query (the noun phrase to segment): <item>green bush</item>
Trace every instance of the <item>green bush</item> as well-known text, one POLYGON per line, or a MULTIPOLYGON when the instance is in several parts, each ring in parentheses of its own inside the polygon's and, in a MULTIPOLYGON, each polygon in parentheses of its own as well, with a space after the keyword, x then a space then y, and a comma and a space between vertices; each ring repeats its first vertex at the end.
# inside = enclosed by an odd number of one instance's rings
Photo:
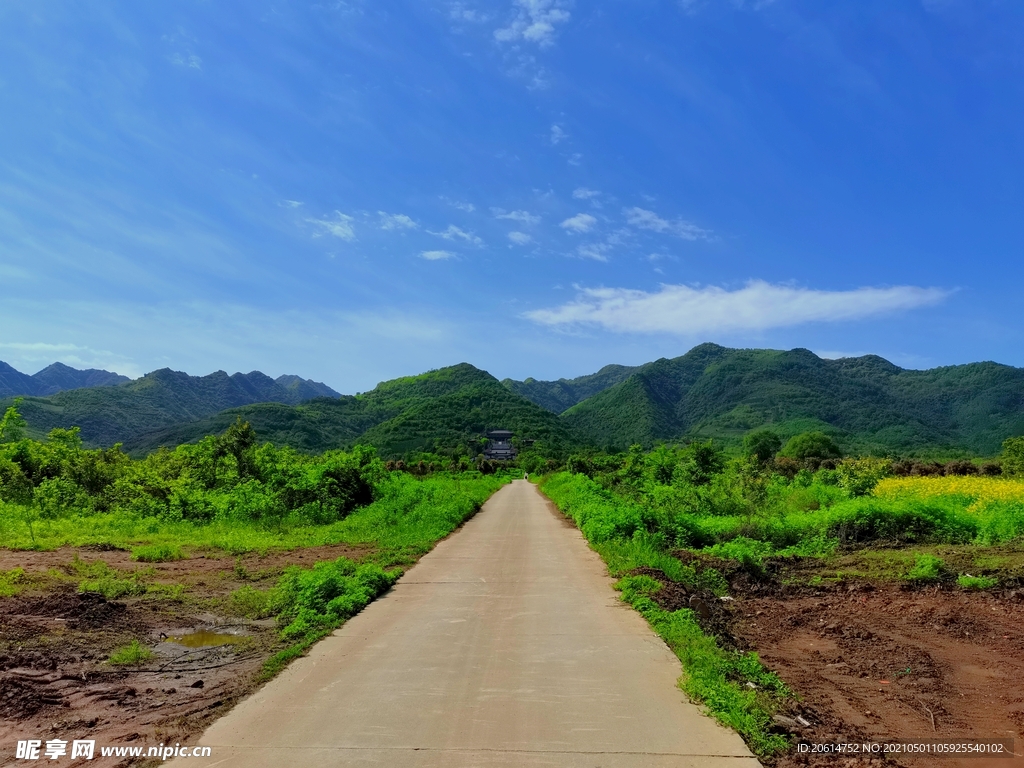
POLYGON ((6 571, 0 571, 0 597, 10 597, 19 593, 23 587, 24 577, 24 570, 19 567, 6 571))
POLYGON ((915 564, 907 574, 907 579, 914 582, 918 582, 922 583, 939 581, 944 578, 947 572, 946 565, 942 559, 934 555, 923 553, 917 555, 915 564))
POLYGON ((957 577, 957 582, 960 587, 967 590, 984 590, 992 588, 998 584, 998 578, 982 576, 977 577, 965 574, 957 577))
POLYGON ((231 593, 229 600, 229 609, 232 614, 256 620, 268 618, 276 615, 281 608, 281 593, 276 590, 258 590, 249 585, 245 585, 231 593))

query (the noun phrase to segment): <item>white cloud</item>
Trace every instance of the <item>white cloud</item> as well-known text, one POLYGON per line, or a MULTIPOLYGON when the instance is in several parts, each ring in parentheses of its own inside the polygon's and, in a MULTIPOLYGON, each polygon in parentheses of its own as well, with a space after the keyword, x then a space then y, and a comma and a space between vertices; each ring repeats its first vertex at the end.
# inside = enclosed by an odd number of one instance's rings
POLYGON ((475 212, 476 206, 469 202, 453 200, 445 196, 441 196, 440 199, 444 202, 459 210, 469 213, 475 212))
POLYGON ((383 211, 377 211, 380 218, 380 228, 384 230, 409 229, 417 229, 419 225, 408 216, 403 214, 389 214, 383 211))
POLYGON ((846 291, 827 291, 772 284, 755 279, 742 288, 730 291, 714 286, 695 288, 683 285, 663 285, 658 292, 613 288, 583 289, 576 299, 559 307, 528 312, 526 317, 546 326, 595 325, 614 332, 665 333, 693 336, 731 332, 760 331, 812 322, 850 321, 935 304, 943 300, 950 292, 941 289, 906 286, 883 288, 862 288, 846 291))
POLYGON ((585 213, 581 213, 563 221, 559 226, 573 232, 582 233, 590 231, 597 222, 597 218, 585 213))
POLYGON ((500 208, 490 208, 496 219, 502 219, 514 221, 529 225, 533 225, 539 223, 541 219, 540 216, 535 215, 523 210, 519 210, 507 212, 500 208))
POLYGON ((442 250, 428 250, 420 253, 420 258, 433 261, 438 260, 446 260, 454 257, 456 255, 450 251, 442 250))
POLYGON ((569 165, 576 166, 580 166, 582 161, 582 157, 583 157, 581 153, 574 153, 568 157, 567 162, 569 165))
POLYGON ((517 245, 526 245, 532 242, 533 238, 529 234, 517 231, 508 232, 508 237, 511 242, 517 245))
POLYGON ((436 232, 428 230, 428 233, 450 241, 461 240, 473 245, 480 246, 483 244, 483 240, 471 232, 467 232, 454 225, 449 225, 446 229, 440 232, 436 232))
POLYGON ((293 200, 284 200, 279 204, 283 207, 294 209, 302 206, 304 204, 302 202, 293 200))
POLYGON ((713 232, 681 219, 670 221, 662 218, 653 212, 637 207, 624 210, 629 224, 642 229, 663 233, 669 233, 684 239, 693 241, 700 240, 711 240, 715 239, 713 232))
POLYGON ((328 234, 346 241, 351 241, 355 240, 355 236, 354 229, 352 225, 353 218, 339 211, 335 211, 335 218, 313 219, 306 219, 307 222, 312 224, 320 230, 313 236, 318 237, 324 234, 328 234))
POLYGON ((550 141, 552 145, 556 145, 567 138, 568 138, 568 134, 557 124, 552 124, 550 132, 550 141))
POLYGON ((607 253, 612 249, 612 246, 606 243, 593 243, 591 244, 583 244, 578 247, 576 252, 579 257, 604 262, 608 261, 607 253))
POLYGON ((568 22, 571 14, 563 8, 564 3, 559 0, 514 0, 515 17, 507 27, 495 30, 494 35, 499 42, 513 42, 521 40, 536 43, 543 47, 550 45, 554 42, 555 25, 568 22))
POLYGON ((573 191, 572 196, 574 199, 587 200, 593 199, 599 197, 601 193, 599 191, 590 189, 584 187, 580 187, 573 191))

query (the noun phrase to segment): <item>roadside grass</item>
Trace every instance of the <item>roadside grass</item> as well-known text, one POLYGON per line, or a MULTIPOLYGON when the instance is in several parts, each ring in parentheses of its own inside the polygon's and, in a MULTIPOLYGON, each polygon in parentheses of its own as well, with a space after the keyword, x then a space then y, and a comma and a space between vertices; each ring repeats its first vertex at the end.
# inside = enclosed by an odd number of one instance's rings
POLYGON ((176 561, 185 559, 185 555, 179 545, 166 544, 145 545, 134 547, 131 554, 132 559, 140 562, 153 563, 158 563, 176 561))
POLYGON ((584 476, 560 473, 544 478, 539 484, 540 489, 565 514, 577 524, 591 545, 605 561, 612 575, 622 577, 616 585, 624 600, 637 610, 680 659, 684 673, 678 684, 693 700, 704 705, 713 717, 740 733, 755 754, 765 758, 784 751, 790 747, 790 739, 771 731, 772 718, 792 695, 782 682, 762 665, 755 654, 727 650, 720 647, 714 638, 703 633, 691 609, 663 610, 652 598, 661 585, 650 576, 625 576, 639 567, 658 568, 669 578, 695 589, 706 589, 723 596, 728 586, 722 575, 709 567, 698 572, 666 551, 664 539, 652 534, 645 522, 645 510, 636 505, 630 506, 615 498, 584 476))

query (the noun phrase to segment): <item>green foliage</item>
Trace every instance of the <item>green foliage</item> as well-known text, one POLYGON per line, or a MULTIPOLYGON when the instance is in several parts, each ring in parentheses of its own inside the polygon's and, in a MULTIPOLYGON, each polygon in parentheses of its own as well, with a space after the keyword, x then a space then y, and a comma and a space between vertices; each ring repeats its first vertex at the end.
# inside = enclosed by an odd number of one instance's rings
POLYGON ((234 615, 256 620, 268 618, 276 615, 282 609, 280 592, 276 590, 258 590, 250 585, 245 585, 231 593, 229 600, 229 611, 234 615))
POLYGON ((925 583, 938 581, 944 578, 947 573, 946 565, 942 559, 934 555, 926 553, 917 554, 915 564, 907 574, 907 579, 914 582, 925 583))
POLYGON ((1003 473, 1012 476, 1024 476, 1024 437, 1013 437, 1005 440, 1002 445, 1002 467, 1003 473))
POLYGON ((801 461, 809 459, 836 459, 842 455, 840 450, 831 437, 820 431, 813 431, 796 435, 789 439, 781 451, 781 455, 801 461))
POLYGON ((2 418, 0 418, 0 443, 5 442, 14 442, 24 438, 26 426, 26 421, 20 413, 19 408, 24 401, 24 397, 18 397, 14 399, 13 404, 6 408, 2 418))
POLYGON ((760 465, 766 465, 773 460, 782 447, 782 440, 775 431, 768 429, 760 429, 749 432, 744 438, 743 445, 745 454, 753 459, 760 465))
POLYGON ((964 574, 957 577, 957 582, 960 587, 967 590, 977 591, 990 589, 998 584, 998 579, 993 577, 983 576, 974 577, 968 574, 964 574))
POLYGON ((19 567, 6 571, 0 571, 0 597, 10 597, 19 593, 22 589, 24 585, 24 570, 19 567))
POLYGON ((837 484, 853 497, 869 495, 880 480, 892 474, 892 464, 888 459, 868 458, 845 459, 836 466, 837 484))
POLYGON ((150 648, 141 644, 138 640, 134 640, 127 645, 121 647, 112 652, 108 660, 111 665, 130 665, 139 663, 151 659, 154 655, 150 648))
POLYGON ((278 620, 285 625, 281 635, 287 639, 305 635, 312 631, 334 626, 357 613, 371 601, 391 587, 398 573, 385 571, 376 564, 358 565, 343 557, 335 561, 316 563, 312 569, 288 568, 277 587, 283 607, 278 620))

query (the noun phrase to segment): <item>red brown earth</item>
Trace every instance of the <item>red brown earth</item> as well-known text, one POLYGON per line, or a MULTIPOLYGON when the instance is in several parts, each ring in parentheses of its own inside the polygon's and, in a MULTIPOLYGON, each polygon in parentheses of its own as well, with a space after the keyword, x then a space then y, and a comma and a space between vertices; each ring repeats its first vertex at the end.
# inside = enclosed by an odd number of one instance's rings
POLYGON ((13 747, 16 739, 95 739, 98 745, 184 743, 256 686, 264 660, 283 647, 273 620, 255 621, 230 616, 229 593, 243 585, 269 587, 288 564, 307 566, 343 555, 358 560, 369 552, 340 545, 234 558, 215 554, 150 565, 131 562, 128 552, 66 548, 50 552, 0 551, 0 570, 24 569, 27 587, 15 597, 0 598, 0 757, 0 766, 18 764, 13 747), (176 600, 152 595, 108 601, 98 594, 78 594, 72 561, 76 556, 85 563, 102 561, 122 572, 145 571, 151 583, 184 585, 184 597, 176 600), (152 659, 129 667, 116 667, 105 662, 111 651, 136 639, 155 651, 152 659), (193 649, 169 640, 202 630, 234 635, 238 642, 193 649))
MULTIPOLYGON (((681 559, 722 571, 730 581, 730 600, 720 601, 707 594, 701 596, 710 610, 700 622, 726 646, 757 651, 763 663, 784 681, 799 698, 779 721, 778 730, 794 734, 796 742, 817 743, 1014 738, 1016 758, 906 758, 871 759, 800 755, 796 750, 765 762, 775 768, 878 765, 973 767, 1024 765, 1024 621, 1024 588, 970 593, 950 585, 915 588, 900 583, 857 581, 807 586, 818 564, 812 560, 769 564, 766 572, 753 576, 731 564, 678 552, 681 559)), ((668 610, 688 605, 689 597, 681 585, 666 583, 655 598, 668 610)), ((649 572, 664 581, 663 573, 649 572)))

